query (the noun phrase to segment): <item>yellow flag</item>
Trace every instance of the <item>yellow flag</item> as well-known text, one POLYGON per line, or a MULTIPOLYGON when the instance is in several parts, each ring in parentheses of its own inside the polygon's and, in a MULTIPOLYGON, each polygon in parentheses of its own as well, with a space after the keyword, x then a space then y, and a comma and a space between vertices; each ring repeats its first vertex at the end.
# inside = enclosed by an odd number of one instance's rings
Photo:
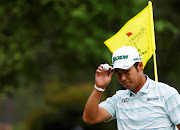
POLYGON ((145 66, 147 62, 151 57, 153 53, 153 50, 156 50, 155 46, 154 37, 154 25, 152 26, 153 17, 151 16, 152 14, 152 4, 147 4, 149 5, 145 8, 138 14, 127 22, 116 34, 104 42, 105 44, 109 49, 112 53, 117 49, 125 45, 127 46, 131 46, 136 48, 142 57, 142 61, 145 68, 145 66), (153 26, 153 29, 152 28, 153 26), (152 32, 153 31, 153 34, 152 32))

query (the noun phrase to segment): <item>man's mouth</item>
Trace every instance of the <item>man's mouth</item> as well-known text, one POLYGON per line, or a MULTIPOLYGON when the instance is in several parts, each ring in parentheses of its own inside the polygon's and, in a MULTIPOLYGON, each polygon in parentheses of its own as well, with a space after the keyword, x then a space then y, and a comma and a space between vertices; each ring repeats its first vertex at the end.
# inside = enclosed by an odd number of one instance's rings
POLYGON ((128 81, 127 83, 123 83, 123 86, 127 87, 130 83, 128 81))

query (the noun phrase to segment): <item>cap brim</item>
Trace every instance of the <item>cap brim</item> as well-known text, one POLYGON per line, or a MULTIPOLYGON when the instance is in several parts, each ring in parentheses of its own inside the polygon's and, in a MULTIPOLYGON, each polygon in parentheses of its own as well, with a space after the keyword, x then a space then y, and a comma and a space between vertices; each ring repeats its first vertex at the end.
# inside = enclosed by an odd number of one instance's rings
POLYGON ((113 67, 109 72, 109 74, 116 69, 120 69, 127 70, 131 68, 135 63, 136 62, 132 62, 132 63, 125 64, 121 65, 122 64, 116 64, 118 65, 114 66, 113 67), (122 66, 123 66, 123 67, 122 68, 122 66))
POLYGON ((132 67, 135 63, 136 62, 131 62, 127 63, 117 63, 113 66, 112 70, 117 69, 115 68, 120 69, 126 70, 132 67))

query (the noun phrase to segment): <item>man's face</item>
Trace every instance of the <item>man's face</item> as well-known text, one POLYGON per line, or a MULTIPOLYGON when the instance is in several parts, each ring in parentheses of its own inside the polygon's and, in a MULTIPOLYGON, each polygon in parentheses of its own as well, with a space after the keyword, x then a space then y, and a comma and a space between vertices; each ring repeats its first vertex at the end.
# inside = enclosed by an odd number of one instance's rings
POLYGON ((141 83, 141 75, 142 77, 141 73, 142 75, 141 69, 140 71, 136 69, 134 65, 129 69, 127 70, 119 69, 115 69, 116 74, 117 78, 121 85, 127 89, 128 89, 134 92, 135 93, 136 93, 140 90, 142 86, 140 85, 141 83))

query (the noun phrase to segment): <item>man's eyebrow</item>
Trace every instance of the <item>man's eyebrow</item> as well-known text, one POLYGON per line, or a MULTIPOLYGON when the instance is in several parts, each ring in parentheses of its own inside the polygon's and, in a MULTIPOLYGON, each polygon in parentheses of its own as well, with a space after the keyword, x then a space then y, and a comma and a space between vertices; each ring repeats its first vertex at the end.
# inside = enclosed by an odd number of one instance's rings
POLYGON ((123 70, 117 69, 115 69, 115 72, 121 72, 123 70))

